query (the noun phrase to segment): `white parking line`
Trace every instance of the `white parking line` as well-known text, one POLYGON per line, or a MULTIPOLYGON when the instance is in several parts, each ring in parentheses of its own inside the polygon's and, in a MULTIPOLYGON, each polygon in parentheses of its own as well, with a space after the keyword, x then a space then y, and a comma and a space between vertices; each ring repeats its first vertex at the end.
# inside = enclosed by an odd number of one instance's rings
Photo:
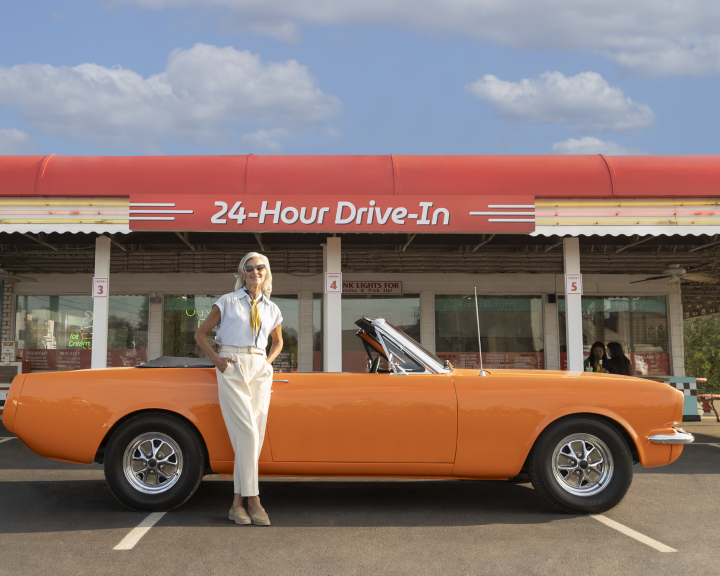
POLYGON ((132 529, 118 545, 114 547, 114 550, 131 550, 139 541, 150 529, 154 525, 167 513, 163 512, 156 512, 148 515, 136 528, 132 529))
POLYGON ((689 446, 696 445, 709 445, 715 447, 720 448, 720 443, 702 443, 694 442, 690 444, 689 445, 689 446))
POLYGON ((676 552, 676 550, 640 533, 604 516, 591 514, 590 517, 632 538, 661 552, 676 552))
POLYGON ((15 437, 3 437, 1 438, 0 439, 0 443, 6 442, 10 440, 17 438, 15 437))

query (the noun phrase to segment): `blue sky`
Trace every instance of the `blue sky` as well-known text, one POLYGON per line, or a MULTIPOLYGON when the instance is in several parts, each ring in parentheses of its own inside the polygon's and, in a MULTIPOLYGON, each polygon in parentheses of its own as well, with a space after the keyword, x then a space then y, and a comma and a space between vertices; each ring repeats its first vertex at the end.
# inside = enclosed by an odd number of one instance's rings
POLYGON ((44 153, 96 155, 135 154, 527 154, 574 153, 718 154, 719 150, 717 106, 720 68, 720 3, 705 1, 608 0, 600 7, 587 0, 394 0, 355 2, 316 0, 129 0, 114 2, 84 0, 61 2, 6 2, 0 5, 0 154, 44 153))

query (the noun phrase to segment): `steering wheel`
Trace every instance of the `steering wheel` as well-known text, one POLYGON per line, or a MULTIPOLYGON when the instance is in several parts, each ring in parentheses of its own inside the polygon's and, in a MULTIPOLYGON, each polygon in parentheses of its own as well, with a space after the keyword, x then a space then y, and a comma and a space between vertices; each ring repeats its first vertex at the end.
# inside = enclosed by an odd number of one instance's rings
POLYGON ((372 373, 378 373, 381 358, 378 354, 374 359, 370 368, 369 372, 372 373))

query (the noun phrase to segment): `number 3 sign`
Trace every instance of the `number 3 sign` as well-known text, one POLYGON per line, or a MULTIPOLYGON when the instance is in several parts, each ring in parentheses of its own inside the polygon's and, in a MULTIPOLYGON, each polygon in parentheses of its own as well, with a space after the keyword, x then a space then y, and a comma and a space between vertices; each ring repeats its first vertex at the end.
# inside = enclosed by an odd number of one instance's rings
POLYGON ((342 293, 342 273, 331 273, 327 272, 326 275, 326 280, 325 293, 342 293))
POLYGON ((582 274, 565 274, 566 286, 566 294, 569 295, 575 294, 578 295, 583 295, 582 278, 582 274))
POLYGON ((108 297, 109 282, 109 278, 101 278, 93 277, 93 289, 92 294, 93 298, 104 297, 108 297))

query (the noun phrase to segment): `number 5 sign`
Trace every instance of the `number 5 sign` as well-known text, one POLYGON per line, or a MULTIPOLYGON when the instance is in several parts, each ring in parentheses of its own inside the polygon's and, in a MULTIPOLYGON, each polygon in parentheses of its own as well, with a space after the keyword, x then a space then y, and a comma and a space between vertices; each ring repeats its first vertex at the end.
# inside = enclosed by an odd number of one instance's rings
POLYGON ((577 295, 583 295, 582 278, 582 274, 566 274, 565 277, 566 287, 565 293, 568 295, 576 294, 577 295))
POLYGON ((331 273, 327 272, 326 275, 326 280, 325 293, 342 293, 342 273, 331 273))
POLYGON ((93 277, 93 289, 92 294, 93 298, 104 297, 108 297, 109 282, 109 278, 101 278, 93 277))

